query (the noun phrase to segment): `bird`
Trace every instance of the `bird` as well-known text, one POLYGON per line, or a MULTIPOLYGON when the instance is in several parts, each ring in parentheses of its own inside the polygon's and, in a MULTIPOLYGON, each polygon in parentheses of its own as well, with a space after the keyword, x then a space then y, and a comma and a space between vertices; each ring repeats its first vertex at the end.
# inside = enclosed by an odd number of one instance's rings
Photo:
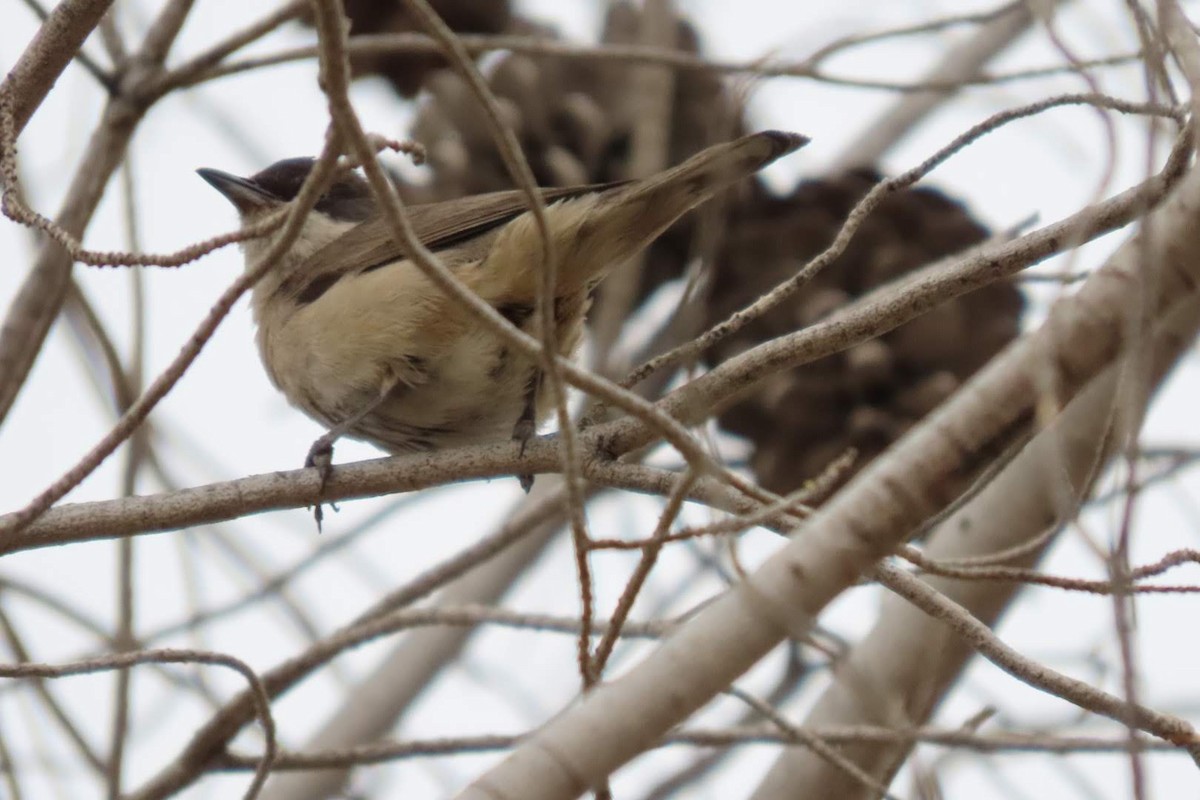
MULTIPOLYGON (((366 179, 355 170, 342 170, 309 212, 296 239, 252 289, 250 302, 261 360, 270 379, 291 404, 328 429, 310 448, 305 465, 321 469, 323 488, 332 468, 332 445, 341 435, 364 440, 391 454, 414 453, 512 439, 525 443, 555 407, 536 361, 515 350, 462 305, 440 290, 411 259, 380 212, 366 179)), ((681 216, 729 186, 807 144, 808 138, 795 132, 763 131, 708 147, 678 165, 645 178, 614 183, 539 189, 557 263, 553 315, 559 354, 572 357, 581 340, 592 291, 609 270, 637 254, 681 216)), ((406 207, 415 237, 465 285, 517 328, 538 338, 539 323, 535 310, 543 259, 543 241, 524 192, 508 190, 406 207)), ((295 199, 315 160, 289 157, 245 178, 207 167, 196 172, 233 204, 244 226, 252 225, 295 199)), ((247 269, 268 250, 270 235, 242 242, 247 269)))

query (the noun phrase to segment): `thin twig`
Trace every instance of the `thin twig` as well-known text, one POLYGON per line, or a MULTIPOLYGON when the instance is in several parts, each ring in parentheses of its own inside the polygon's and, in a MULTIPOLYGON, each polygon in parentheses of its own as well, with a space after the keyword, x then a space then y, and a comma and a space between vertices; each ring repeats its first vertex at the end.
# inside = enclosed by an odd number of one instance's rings
MULTIPOLYGON (((114 94, 116 89, 114 77, 102 67, 83 50, 81 41, 78 48, 74 53, 73 59, 109 94, 114 94)), ((43 7, 39 0, 22 0, 25 4, 39 19, 45 25, 51 22, 52 12, 43 7)), ((107 16, 101 16, 102 21, 107 16)))
MULTIPOLYGON (((1061 65, 1030 68, 995 74, 982 73, 968 78, 948 81, 919 81, 911 82, 832 75, 815 68, 809 61, 783 62, 759 58, 747 61, 720 61, 680 51, 634 45, 583 45, 527 36, 459 34, 459 38, 471 56, 504 50, 530 55, 593 61, 611 61, 662 66, 682 70, 710 71, 725 74, 746 74, 764 78, 779 77, 804 78, 832 85, 860 89, 920 93, 934 91, 954 91, 973 86, 986 86, 1058 76, 1071 70, 1061 65)), ((318 46, 303 46, 265 56, 248 58, 184 76, 179 80, 167 79, 170 89, 284 63, 315 59, 318 54, 318 46)), ((401 53, 441 53, 439 44, 427 36, 407 32, 356 36, 349 39, 348 50, 351 55, 371 55, 401 53)), ((1089 68, 1127 65, 1140 59, 1140 52, 1101 57, 1082 63, 1089 68)))
POLYGON ((14 130, 19 134, 65 68, 80 50, 82 44, 99 23, 112 4, 112 0, 65 0, 57 4, 0 85, 0 96, 8 97, 13 105, 14 130))
POLYGON ((887 786, 880 783, 850 758, 841 753, 827 742, 814 735, 802 727, 795 726, 771 706, 763 702, 756 697, 735 687, 730 687, 726 693, 741 700, 766 718, 794 741, 802 743, 823 759, 848 775, 856 782, 868 789, 876 796, 890 800, 898 799, 888 791, 887 786))
POLYGON ((255 767, 255 776, 243 797, 255 798, 271 772, 277 752, 276 729, 266 688, 253 669, 239 659, 223 654, 205 651, 170 649, 161 649, 118 654, 59 665, 32 663, 14 665, 0 663, 0 677, 39 680, 83 675, 146 664, 199 664, 225 667, 239 673, 249 685, 246 693, 254 715, 262 726, 265 739, 264 750, 255 767))
POLYGON ((283 228, 258 262, 248 266, 246 271, 219 298, 196 330, 169 366, 130 407, 116 424, 83 459, 21 510, 7 516, 0 530, 0 548, 13 543, 23 529, 92 472, 126 439, 134 432, 153 408, 172 388, 198 355, 235 302, 269 270, 300 233, 308 211, 324 189, 324 183, 331 179, 340 142, 335 134, 328 137, 325 150, 306 179, 293 204, 288 208, 283 228))
MULTIPOLYGON (((688 493, 699 476, 694 470, 688 469, 679 477, 666 502, 654 531, 642 550, 641 557, 619 598, 613 613, 613 624, 602 638, 588 664, 590 674, 588 684, 593 684, 601 679, 604 668, 621 633, 622 627, 657 560, 671 527, 681 510, 688 493)), ((587 649, 589 643, 585 640, 580 644, 587 649)))
MULTIPOLYGON (((79 755, 80 759, 99 775, 105 775, 106 764, 83 734, 80 727, 63 706, 39 675, 32 683, 34 691, 51 718, 58 726, 79 755)), ((16 629, 8 614, 0 609, 0 627, 7 645, 17 663, 10 665, 0 664, 0 676, 4 676, 6 668, 17 670, 39 667, 33 660, 24 643, 24 639, 16 629)))
POLYGON ((985 625, 977 620, 960 605, 920 580, 893 566, 882 564, 873 569, 873 576, 890 590, 900 595, 928 614, 944 622, 965 638, 975 650, 1005 672, 1020 680, 1064 699, 1084 709, 1153 734, 1186 750, 1200 764, 1200 736, 1188 722, 1175 716, 1155 711, 1109 694, 1083 681, 1072 678, 1033 661, 1004 643, 985 625))

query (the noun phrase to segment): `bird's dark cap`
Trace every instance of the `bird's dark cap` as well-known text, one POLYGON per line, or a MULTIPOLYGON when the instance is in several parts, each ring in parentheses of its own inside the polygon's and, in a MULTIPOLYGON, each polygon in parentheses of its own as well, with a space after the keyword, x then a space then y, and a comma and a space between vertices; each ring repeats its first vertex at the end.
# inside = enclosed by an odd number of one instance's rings
MULTIPOLYGON (((242 215, 257 211, 267 210, 279 204, 294 200, 315 163, 313 158, 301 157, 282 160, 247 178, 209 168, 198 169, 196 173, 230 200, 242 215)), ((374 212, 374 202, 366 181, 355 172, 345 171, 338 176, 314 206, 316 210, 340 221, 362 221, 374 212)))

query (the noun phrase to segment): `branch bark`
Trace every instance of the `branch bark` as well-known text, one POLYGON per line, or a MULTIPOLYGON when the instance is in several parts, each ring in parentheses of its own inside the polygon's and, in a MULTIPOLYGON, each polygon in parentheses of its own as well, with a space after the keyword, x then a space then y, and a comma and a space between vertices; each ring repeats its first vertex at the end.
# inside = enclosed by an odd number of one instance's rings
POLYGON ((114 0, 67 0, 56 5, 0 86, 0 95, 9 95, 13 101, 13 111, 16 135, 20 133, 71 60, 111 6, 114 0))
MULTIPOLYGON (((77 239, 81 238, 111 177, 123 159, 136 126, 156 97, 140 91, 148 77, 160 68, 191 7, 193 0, 177 0, 167 5, 151 27, 140 52, 131 61, 139 66, 129 82, 122 81, 109 101, 72 182, 56 221, 62 229, 77 239)), ((7 415, 65 299, 70 282, 72 258, 58 243, 45 239, 34 264, 10 306, 0 329, 0 423, 7 415)), ((15 139, 66 64, 112 3, 92 1, 60 4, 41 29, 4 85, 11 93, 15 139)))
MULTIPOLYGON (((834 174, 857 167, 869 167, 878 163, 886 153, 923 120, 955 94, 955 89, 944 88, 908 94, 902 97, 843 151, 830 167, 830 172, 834 174)), ((945 85, 974 78, 986 64, 1009 47, 1026 32, 1034 20, 1033 3, 1017 3, 1005 13, 984 25, 969 38, 947 52, 940 63, 922 79, 923 83, 945 85)), ((1054 0, 1045 13, 1051 13, 1054 6, 1061 5, 1064 0, 1054 0)))

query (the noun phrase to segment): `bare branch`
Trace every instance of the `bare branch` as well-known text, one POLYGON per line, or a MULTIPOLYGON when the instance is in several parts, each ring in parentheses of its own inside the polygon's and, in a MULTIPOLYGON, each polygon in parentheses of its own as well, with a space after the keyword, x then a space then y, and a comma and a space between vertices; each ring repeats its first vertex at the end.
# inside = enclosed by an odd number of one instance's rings
POLYGON ((12 103, 15 132, 19 134, 61 74, 112 4, 112 0, 66 0, 56 5, 0 86, 0 97, 6 97, 12 103))

